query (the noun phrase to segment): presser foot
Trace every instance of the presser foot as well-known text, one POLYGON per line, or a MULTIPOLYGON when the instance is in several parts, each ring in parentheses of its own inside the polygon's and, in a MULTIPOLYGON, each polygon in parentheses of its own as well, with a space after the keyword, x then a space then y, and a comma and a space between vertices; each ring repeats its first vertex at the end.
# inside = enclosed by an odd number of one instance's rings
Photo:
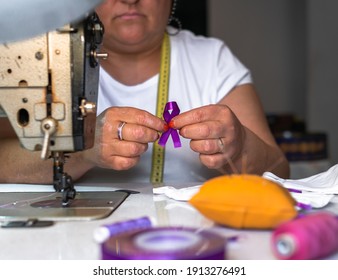
POLYGON ((72 177, 63 171, 64 164, 65 162, 65 158, 63 153, 58 152, 54 154, 53 159, 54 157, 54 168, 53 185, 56 192, 61 192, 62 194, 62 206, 68 206, 71 202, 71 201, 75 199, 76 193, 73 182, 72 177))
POLYGON ((55 180, 54 181, 54 188, 57 192, 61 192, 62 194, 62 206, 68 206, 71 202, 71 201, 75 199, 76 193, 72 179, 67 173, 63 173, 61 174, 57 174, 53 177, 60 178, 55 180))

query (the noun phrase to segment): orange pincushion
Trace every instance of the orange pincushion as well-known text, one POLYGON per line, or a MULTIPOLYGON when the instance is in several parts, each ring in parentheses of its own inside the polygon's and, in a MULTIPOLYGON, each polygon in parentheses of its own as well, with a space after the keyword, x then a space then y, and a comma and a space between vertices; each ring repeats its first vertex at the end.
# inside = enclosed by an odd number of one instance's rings
POLYGON ((274 228, 280 224, 293 218, 297 215, 296 202, 285 188, 276 183, 259 176, 257 175, 242 175, 220 176, 207 181, 203 184, 199 192, 188 201, 205 216, 210 219, 222 225, 237 228, 268 229, 274 228))

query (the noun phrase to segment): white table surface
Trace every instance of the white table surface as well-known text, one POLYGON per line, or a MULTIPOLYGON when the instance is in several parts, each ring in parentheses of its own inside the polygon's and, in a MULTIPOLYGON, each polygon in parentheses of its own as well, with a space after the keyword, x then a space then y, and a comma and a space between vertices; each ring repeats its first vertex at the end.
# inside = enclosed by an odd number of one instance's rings
MULTIPOLYGON (((162 195, 153 195, 152 186, 145 184, 120 184, 110 185, 99 183, 94 186, 76 186, 77 190, 98 190, 103 191, 121 189, 135 190, 141 193, 130 195, 108 218, 90 221, 59 221, 50 227, 40 228, 0 228, 0 260, 38 260, 42 259, 57 260, 96 260, 101 258, 100 247, 93 239, 93 232, 98 226, 146 216, 154 218, 158 226, 181 226, 199 228, 211 228, 226 237, 238 236, 238 241, 227 243, 227 259, 233 259, 248 260, 253 259, 262 260, 275 259, 270 244, 271 232, 258 230, 236 230, 214 225, 212 221, 205 218, 187 202, 180 202, 167 198, 162 195)), ((0 185, 0 192, 23 191, 27 192, 40 191, 48 191, 53 192, 52 186, 25 185, 0 185)), ((338 197, 326 208, 338 214, 338 197)), ((329 259, 338 259, 338 252, 328 258, 329 259)), ((176 188, 191 186, 186 184, 176 188)))

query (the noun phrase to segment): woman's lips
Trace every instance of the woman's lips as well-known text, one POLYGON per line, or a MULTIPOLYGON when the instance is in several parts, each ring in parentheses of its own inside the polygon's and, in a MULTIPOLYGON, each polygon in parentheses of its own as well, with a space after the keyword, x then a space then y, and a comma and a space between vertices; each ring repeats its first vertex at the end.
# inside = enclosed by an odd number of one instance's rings
POLYGON ((129 13, 124 13, 117 16, 117 18, 123 19, 125 20, 129 20, 136 19, 142 17, 143 17, 143 15, 139 13, 135 12, 127 12, 129 13))

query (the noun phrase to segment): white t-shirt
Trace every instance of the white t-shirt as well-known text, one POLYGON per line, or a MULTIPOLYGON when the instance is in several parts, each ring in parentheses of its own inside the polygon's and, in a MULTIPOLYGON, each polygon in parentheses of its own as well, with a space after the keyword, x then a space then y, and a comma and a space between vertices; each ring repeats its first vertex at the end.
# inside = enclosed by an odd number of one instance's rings
MULTIPOLYGON (((168 101, 176 101, 181 112, 205 105, 217 103, 236 86, 252 82, 250 73, 232 53, 222 41, 214 38, 207 38, 195 35, 189 31, 183 30, 174 36, 170 36, 171 52, 171 65, 168 101)), ((139 108, 155 114, 156 109, 158 74, 143 83, 133 86, 125 86, 114 79, 101 67, 100 76, 98 107, 98 114, 112 106, 130 106, 139 108)), ((164 183, 177 182, 201 182, 220 174, 216 171, 206 168, 199 162, 199 155, 191 150, 189 146, 189 140, 181 138, 182 148, 174 148, 172 139, 170 136, 165 148, 164 183)), ((150 179, 152 151, 152 144, 149 144, 148 151, 142 156, 138 165, 127 171, 101 170, 94 171, 101 176, 108 176, 112 182, 144 182, 149 183, 150 179)))

